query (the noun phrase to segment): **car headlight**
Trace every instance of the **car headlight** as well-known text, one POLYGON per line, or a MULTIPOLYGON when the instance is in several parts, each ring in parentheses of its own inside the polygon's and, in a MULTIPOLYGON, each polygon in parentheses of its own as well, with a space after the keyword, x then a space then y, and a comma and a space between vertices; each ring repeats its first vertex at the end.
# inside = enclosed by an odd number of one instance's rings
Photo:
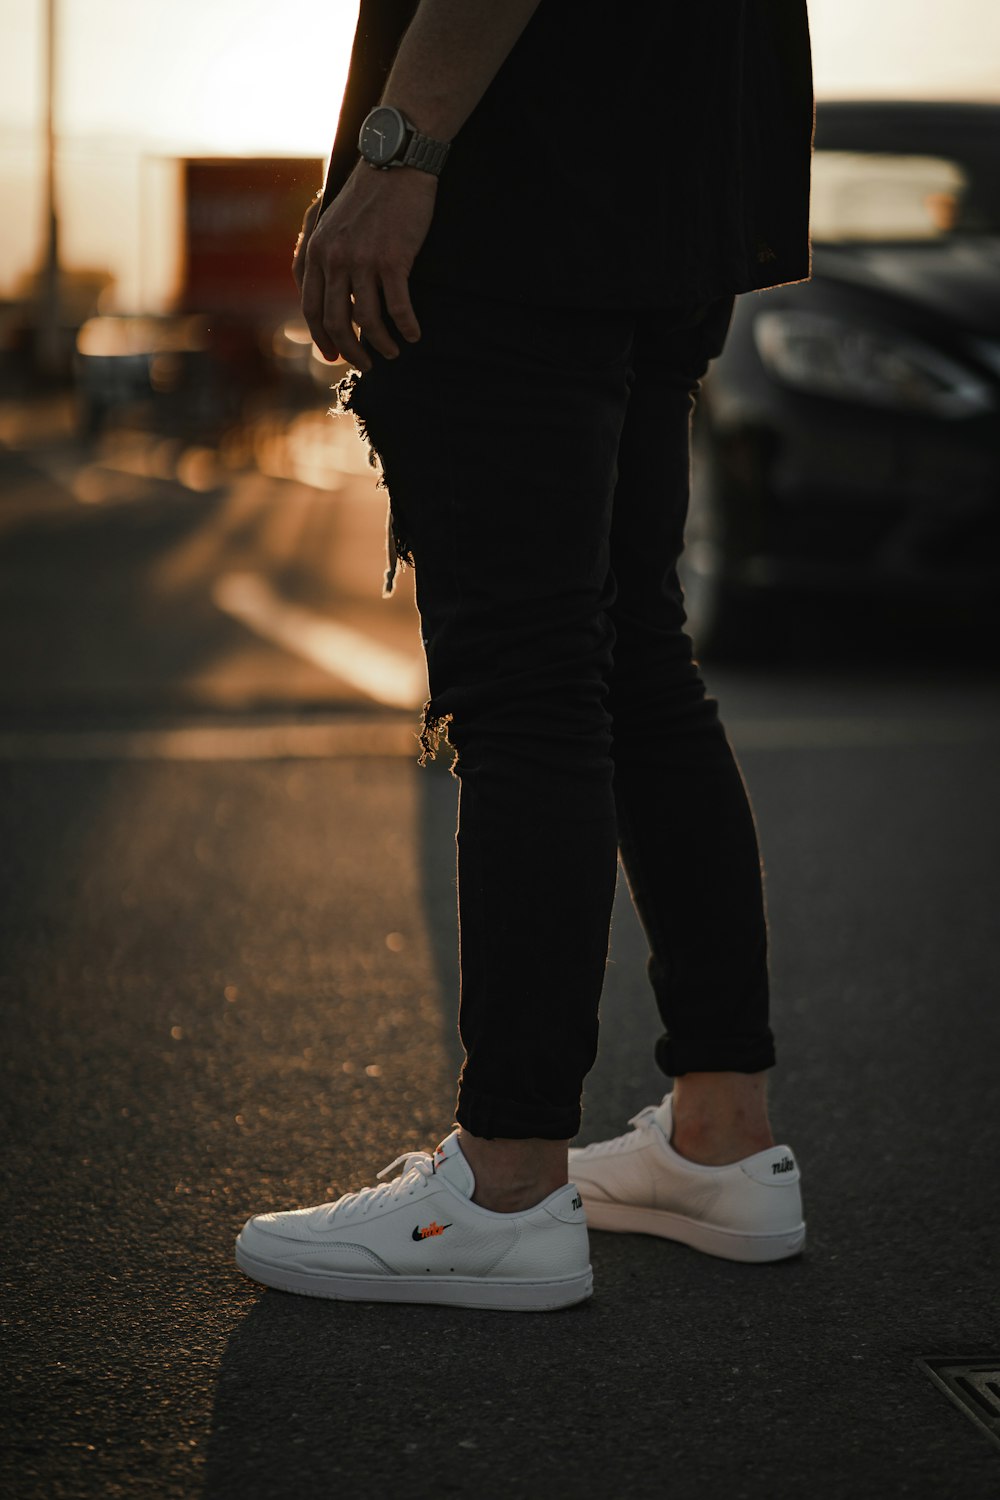
POLYGON ((775 309, 756 313, 752 331, 758 353, 765 367, 777 380, 800 389, 834 398, 949 418, 971 416, 995 406, 994 394, 989 385, 968 369, 928 345, 904 335, 867 328, 861 324, 819 313, 775 309))

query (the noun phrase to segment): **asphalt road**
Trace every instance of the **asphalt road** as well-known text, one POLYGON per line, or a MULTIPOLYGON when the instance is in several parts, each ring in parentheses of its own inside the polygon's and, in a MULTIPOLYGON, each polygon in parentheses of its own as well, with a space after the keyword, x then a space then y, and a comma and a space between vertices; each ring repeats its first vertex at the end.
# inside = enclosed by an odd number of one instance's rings
MULTIPOLYGON (((21 1497, 476 1496, 770 1500, 786 1496, 996 1499, 1000 1452, 915 1364, 919 1356, 999 1356, 1000 960, 997 941, 1000 708, 990 656, 953 632, 943 648, 830 632, 765 669, 710 673, 754 798, 767 868, 779 1065, 772 1081, 773 1126, 801 1160, 809 1242, 801 1259, 772 1266, 739 1266, 645 1237, 592 1234, 595 1298, 549 1317, 328 1303, 258 1289, 232 1267, 232 1239, 250 1211, 314 1202, 365 1183, 401 1150, 432 1145, 450 1128, 458 1050, 455 1023, 454 783, 444 766, 417 768, 404 666, 417 647, 410 600, 379 601, 381 517, 361 509, 356 468, 336 503, 299 490, 302 532, 289 533, 289 478, 242 472, 197 489, 169 474, 132 473, 73 447, 16 440, 1 458, 0 646, 0 870, 2 874, 5 1370, 4 1493, 21 1497), (252 575, 267 588, 226 594, 218 580, 252 575), (358 637, 378 642, 389 657, 358 657, 358 637), (353 680, 331 670, 354 653, 353 680)), ((651 1064, 657 1021, 644 973, 645 946, 621 882, 603 1007, 601 1057, 587 1084, 583 1141, 614 1133, 667 1086, 651 1064)))

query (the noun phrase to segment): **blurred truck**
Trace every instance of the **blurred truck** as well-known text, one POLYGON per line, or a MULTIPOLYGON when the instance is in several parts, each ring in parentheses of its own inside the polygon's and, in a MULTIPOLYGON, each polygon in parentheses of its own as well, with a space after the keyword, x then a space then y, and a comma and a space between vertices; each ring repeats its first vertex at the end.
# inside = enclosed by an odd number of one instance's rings
POLYGON ((323 160, 310 157, 189 158, 179 162, 182 190, 182 277, 175 306, 169 314, 136 313, 98 316, 85 321, 77 336, 75 366, 82 427, 91 435, 102 429, 112 412, 130 411, 138 419, 164 428, 211 433, 238 419, 248 395, 274 384, 313 383, 311 346, 299 314, 297 293, 291 273, 292 253, 305 208, 323 180, 323 160))

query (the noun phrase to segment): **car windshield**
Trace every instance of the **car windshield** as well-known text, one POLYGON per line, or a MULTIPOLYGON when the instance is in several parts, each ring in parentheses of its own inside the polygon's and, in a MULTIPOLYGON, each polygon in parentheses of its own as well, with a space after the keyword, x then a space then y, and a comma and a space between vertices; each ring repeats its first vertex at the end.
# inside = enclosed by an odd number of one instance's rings
POLYGON ((811 236, 816 242, 887 241, 934 241, 957 235, 1000 235, 1000 151, 993 158, 981 144, 971 151, 943 150, 938 154, 819 149, 814 153, 810 210, 811 236))

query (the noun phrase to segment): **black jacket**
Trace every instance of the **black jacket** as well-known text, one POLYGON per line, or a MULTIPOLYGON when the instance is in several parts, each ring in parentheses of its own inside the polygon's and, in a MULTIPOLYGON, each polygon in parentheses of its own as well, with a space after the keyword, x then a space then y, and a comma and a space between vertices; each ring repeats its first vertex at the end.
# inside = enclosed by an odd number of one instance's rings
MULTIPOLYGON (((540 6, 455 141, 442 176, 431 230, 413 271, 416 277, 519 301, 586 307, 665 307, 809 278, 808 202, 814 114, 807 0, 541 0, 540 6)), ((332 200, 357 160, 357 138, 363 117, 379 99, 401 37, 417 9, 417 0, 362 0, 350 71, 324 198, 332 200)))

